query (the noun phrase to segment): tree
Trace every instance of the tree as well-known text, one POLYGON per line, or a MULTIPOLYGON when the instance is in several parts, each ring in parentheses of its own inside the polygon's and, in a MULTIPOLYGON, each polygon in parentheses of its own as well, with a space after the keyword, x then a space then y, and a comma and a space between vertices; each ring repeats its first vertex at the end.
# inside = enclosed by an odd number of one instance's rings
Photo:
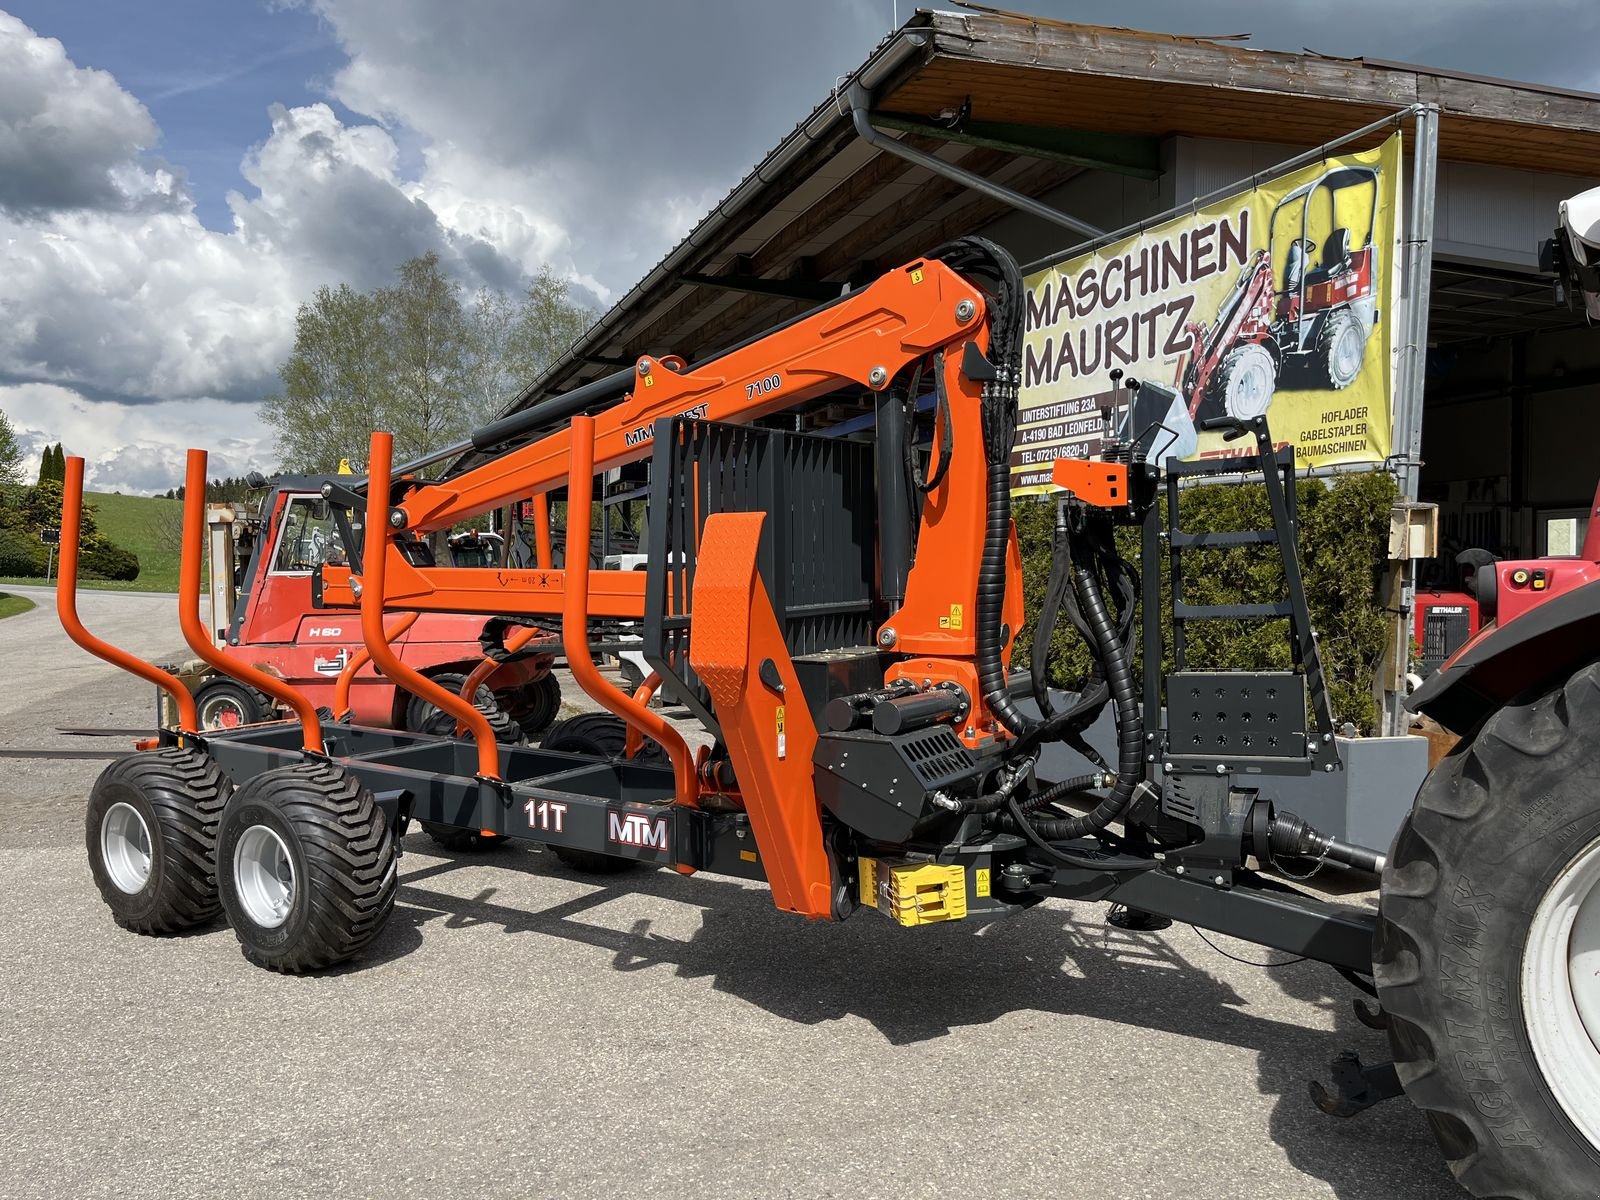
POLYGON ((47 445, 42 454, 38 477, 38 483, 65 482, 65 458, 63 449, 60 443, 47 445))
POLYGON ((459 286, 444 276, 436 254, 430 253, 407 261, 399 269, 399 284, 377 293, 389 342, 392 385, 385 407, 386 425, 394 433, 396 461, 413 458, 460 440, 468 431, 467 391, 473 347, 472 333, 461 303, 459 286))
POLYGON ((337 289, 321 287, 297 313, 294 346, 289 358, 280 369, 283 392, 267 400, 263 417, 276 430, 278 450, 283 466, 290 471, 319 472, 335 470, 341 457, 365 463, 370 433, 378 421, 387 383, 388 367, 382 311, 377 297, 360 293, 341 283, 337 289))
POLYGON ((395 285, 364 294, 349 287, 322 288, 297 312, 294 347, 279 372, 283 390, 266 401, 263 416, 275 431, 282 467, 290 471, 333 472, 345 457, 359 470, 366 460, 371 429, 393 431, 397 462, 419 456, 461 440, 470 428, 492 418, 570 346, 592 321, 593 313, 569 300, 567 283, 543 268, 519 298, 485 288, 464 305, 459 285, 446 276, 436 255, 430 253, 401 264, 395 285))
POLYGON ((17 439, 14 428, 5 414, 0 411, 0 485, 20 486, 23 482, 22 463, 23 451, 17 439))

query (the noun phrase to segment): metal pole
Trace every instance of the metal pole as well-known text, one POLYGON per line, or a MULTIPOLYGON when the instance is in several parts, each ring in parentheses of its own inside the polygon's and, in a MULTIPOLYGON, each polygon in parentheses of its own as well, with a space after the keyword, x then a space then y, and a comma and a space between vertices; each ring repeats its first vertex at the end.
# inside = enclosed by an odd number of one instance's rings
POLYGON ((55 546, 51 544, 48 548, 47 579, 47 584, 53 579, 53 566, 55 551, 55 546))
POLYGON ((857 135, 876 148, 896 156, 1024 213, 1090 238, 1099 237, 1104 232, 1097 227, 934 156, 918 150, 882 133, 871 124, 869 116, 871 96, 865 87, 858 82, 850 85, 845 94, 857 135))
MULTIPOLYGON (((1416 503, 1418 496, 1431 278, 1431 261, 1436 199, 1439 108, 1432 104, 1417 107, 1410 210, 1407 222, 1405 292, 1406 312, 1393 417, 1391 458, 1403 505, 1416 503)), ((1393 667, 1384 683, 1384 734, 1395 737, 1406 731, 1406 717, 1402 682, 1408 661, 1415 593, 1415 560, 1395 564, 1400 577, 1399 600, 1393 635, 1393 667)))

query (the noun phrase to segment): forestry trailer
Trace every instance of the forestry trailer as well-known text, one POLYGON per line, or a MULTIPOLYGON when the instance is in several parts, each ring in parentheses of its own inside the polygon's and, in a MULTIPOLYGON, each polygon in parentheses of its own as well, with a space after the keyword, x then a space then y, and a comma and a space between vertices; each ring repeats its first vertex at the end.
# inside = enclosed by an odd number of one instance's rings
MULTIPOLYGON (((1024 285, 1009 254, 967 237, 706 362, 658 356, 476 431, 477 464, 430 480, 427 460, 393 468, 390 434, 372 435, 368 479, 324 486, 330 509, 365 518, 359 556, 311 572, 320 603, 358 610, 365 651, 385 677, 461 722, 462 739, 327 719, 302 692, 214 647, 196 618, 206 454, 190 451, 181 619, 195 654, 288 707, 294 719, 205 732, 183 695, 181 729, 107 768, 89 797, 86 843, 98 889, 120 925, 150 935, 186 929, 225 913, 249 961, 284 973, 318 970, 357 956, 380 932, 396 899, 398 842, 413 820, 543 844, 594 870, 646 865, 765 881, 778 908, 810 920, 887 919, 906 927, 994 918, 1050 898, 1114 902, 1150 928, 1167 917, 1324 961, 1381 1004, 1365 1016, 1389 1031, 1394 1064, 1344 1063, 1334 1091, 1313 1087, 1322 1108, 1346 1116, 1403 1090, 1424 1109, 1461 1182, 1477 1197, 1593 1198, 1600 1161, 1600 589, 1575 588, 1472 646, 1431 681, 1421 704, 1465 737, 1428 781, 1387 854, 1322 833, 1278 802, 1292 781, 1344 772, 1295 552, 1294 461, 1274 448, 1264 416, 1210 418, 1249 451, 1222 464, 1265 481, 1273 528, 1222 533, 1177 527, 1178 483, 1222 470, 1215 463, 1151 462, 1152 429, 1125 420, 1099 459, 1058 463, 1054 554, 1028 675, 1009 670, 1023 620, 1022 563, 1011 519, 1010 458, 1017 412, 1024 285), (557 623, 575 682, 611 715, 543 748, 498 744, 483 713, 406 662, 388 643, 396 615, 439 611, 557 623), (488 571, 431 565, 414 541, 523 496, 565 490, 565 568, 488 571), (647 569, 594 570, 586 552, 595 474, 651 458, 647 569), (1184 599, 1185 551, 1243 545, 1282 557, 1283 597, 1208 607, 1184 599), (1188 626, 1212 620, 1288 620, 1295 670, 1215 672, 1186 661, 1188 626), (875 439, 822 438, 769 419, 849 389, 876 405, 875 439), (594 667, 594 622, 638 621, 654 676, 630 696, 594 667), (1337 905, 1285 881, 1327 862, 1382 877, 1379 911, 1337 905), (1046 686, 1044 652, 1062 619, 1085 639, 1095 665, 1075 696, 1046 686), (711 737, 698 754, 645 697, 663 679, 711 737), (933 442, 925 467, 907 446, 923 383, 934 394, 933 442), (1042 778, 1040 754, 1063 741, 1085 757, 1076 775, 1042 778), (1114 713, 1115 749, 1103 756, 1084 734, 1104 709, 1114 713), (1143 541, 1137 565, 1120 556, 1117 533, 1131 527, 1143 541), (1163 605, 1169 604, 1172 671, 1163 670, 1163 605)), ((82 629, 73 609, 81 461, 69 460, 59 603, 68 630, 83 647, 166 688, 172 680, 82 629)), ((1004 1062, 973 1066, 1002 1088, 1004 1062)))

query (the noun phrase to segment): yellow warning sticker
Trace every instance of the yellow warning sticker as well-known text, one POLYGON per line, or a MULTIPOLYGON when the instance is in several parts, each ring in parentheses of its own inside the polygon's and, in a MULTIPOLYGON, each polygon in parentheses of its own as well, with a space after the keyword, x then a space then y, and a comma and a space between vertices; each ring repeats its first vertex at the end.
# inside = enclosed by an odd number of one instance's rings
POLYGON ((910 270, 910 280, 913 285, 920 284, 924 281, 924 270, 920 267, 910 270))
POLYGON ((785 730, 785 724, 786 706, 780 705, 775 708, 776 727, 776 731, 780 736, 784 734, 785 730))
POLYGON ((784 760, 787 755, 785 724, 786 705, 778 705, 775 709, 776 737, 777 745, 777 757, 784 760))
MULTIPOLYGON (((951 603, 947 627, 953 630, 959 630, 963 629, 964 613, 964 605, 957 603, 951 603)), ((942 622, 940 627, 944 627, 942 622)))
POLYGON ((644 375, 642 379, 644 387, 649 388, 654 386, 654 378, 649 375, 644 375))
POLYGON ((977 868, 975 872, 975 889, 977 897, 989 897, 991 893, 991 873, 989 868, 977 868))

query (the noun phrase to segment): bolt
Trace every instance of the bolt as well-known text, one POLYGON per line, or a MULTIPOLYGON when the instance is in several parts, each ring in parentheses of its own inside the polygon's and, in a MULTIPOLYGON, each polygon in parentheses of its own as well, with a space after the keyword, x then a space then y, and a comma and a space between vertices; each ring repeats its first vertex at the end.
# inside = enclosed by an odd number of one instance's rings
POLYGON ((403 529, 406 524, 406 515, 401 509, 393 509, 389 516, 389 524, 396 529, 403 529))
POLYGON ((1171 761, 1162 763, 1163 769, 1166 772, 1171 772, 1175 769, 1171 761))
POLYGON ((1224 876, 1220 874, 1213 877, 1213 884, 1219 887, 1225 886, 1226 880, 1224 876))
POLYGON ((972 738, 975 734, 975 727, 969 724, 965 729, 965 737, 972 738))
POLYGON ((869 373, 869 385, 874 388, 880 388, 887 382, 888 374, 885 368, 881 366, 874 366, 869 373))
POLYGON ((975 314, 976 307, 971 299, 963 299, 956 305, 955 315, 958 322, 964 324, 971 320, 975 314))
POLYGON ((1333 737, 1332 732, 1328 732, 1323 734, 1322 740, 1324 744, 1332 743, 1333 737))
POLYGON ((1156 756, 1153 754, 1147 756, 1147 761, 1153 763, 1156 761, 1156 756))
POLYGON ((1223 764, 1217 764, 1216 768, 1216 772, 1219 776, 1227 774, 1227 767, 1223 764))
POLYGON ((897 632, 892 628, 886 628, 879 632, 878 639, 879 645, 885 648, 891 648, 897 644, 897 632))
POLYGON ((1183 876, 1186 875, 1186 868, 1182 865, 1178 865, 1175 869, 1175 873, 1179 876, 1183 876))
POLYGON ((1155 739, 1155 734, 1152 732, 1146 733, 1145 738, 1146 742, 1153 742, 1155 739))
POLYGON ((322 485, 321 490, 321 494, 324 499, 331 499, 333 492, 333 485, 330 481, 322 485))
POLYGON ((1331 774, 1335 769, 1335 764, 1330 762, 1324 765, 1324 771, 1331 774))
POLYGON ((647 376, 651 373, 652 363, 648 357, 640 359, 638 363, 638 373, 642 376, 647 376))

